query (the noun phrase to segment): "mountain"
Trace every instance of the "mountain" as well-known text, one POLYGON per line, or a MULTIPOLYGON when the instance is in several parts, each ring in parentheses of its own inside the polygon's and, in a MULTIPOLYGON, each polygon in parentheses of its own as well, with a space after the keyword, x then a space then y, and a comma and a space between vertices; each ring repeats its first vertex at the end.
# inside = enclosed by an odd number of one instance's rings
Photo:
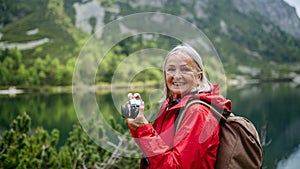
MULTIPOLYGON (((218 52, 227 74, 232 77, 238 74, 246 75, 252 78, 277 78, 288 77, 300 74, 300 21, 294 9, 282 0, 166 0, 131 0, 127 1, 123 0, 47 0, 43 1, 35 0, 24 1, 20 0, 1 0, 0 5, 1 12, 0 19, 0 49, 17 47, 22 53, 23 63, 25 67, 37 66, 42 61, 48 60, 45 65, 57 64, 62 67, 73 64, 83 45, 94 32, 101 36, 101 32, 97 32, 98 29, 120 17, 139 12, 160 12, 172 14, 181 17, 194 24, 206 34, 218 52), (56 59, 55 63, 51 62, 56 59)), ((126 55, 139 49, 129 43, 138 43, 133 37, 128 43, 123 42, 118 45, 123 49, 119 52, 126 55)), ((46 68, 43 73, 35 72, 39 78, 55 74, 48 71, 52 68, 46 68)), ((6 56, 4 52, 0 58, 0 63, 8 66, 8 61, 4 63, 6 56)), ((72 70, 70 66, 65 72, 60 77, 72 70)), ((156 41, 159 46, 164 46, 164 43, 156 41)), ((68 79, 64 84, 68 84, 70 80, 70 75, 68 79)), ((149 41, 146 37, 141 41, 149 41)), ((156 42, 154 38, 150 40, 156 42)))
POLYGON ((295 8, 288 5, 285 1, 281 0, 253 0, 249 1, 245 0, 233 0, 233 2, 238 10, 242 13, 246 14, 247 15, 251 15, 251 13, 253 13, 257 12, 267 18, 282 29, 284 31, 291 34, 292 35, 297 38, 300 38, 300 20, 296 12, 295 8))

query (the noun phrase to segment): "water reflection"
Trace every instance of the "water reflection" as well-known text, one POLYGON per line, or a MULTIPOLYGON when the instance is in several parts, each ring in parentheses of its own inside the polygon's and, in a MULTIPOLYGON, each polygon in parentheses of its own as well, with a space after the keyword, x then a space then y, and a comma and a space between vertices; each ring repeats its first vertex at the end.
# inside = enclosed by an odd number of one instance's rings
POLYGON ((63 145, 67 139, 69 131, 72 129, 72 125, 77 121, 72 101, 72 95, 68 94, 22 94, 12 98, 8 96, 0 96, 0 122, 1 120, 0 129, 1 133, 5 130, 9 129, 9 126, 13 119, 23 112, 27 112, 32 120, 31 125, 33 129, 38 127, 42 127, 47 130, 50 131, 56 128, 60 131, 60 136, 59 145, 63 145))
POLYGON ((299 145, 296 151, 290 155, 287 159, 284 159, 280 161, 279 162, 277 166, 277 169, 298 169, 299 167, 300 151, 300 145, 299 145))
MULTIPOLYGON (((300 97, 300 92, 299 88, 291 87, 289 83, 280 83, 275 84, 267 83, 266 84, 250 85, 240 89, 234 88, 228 88, 227 97, 231 99, 233 103, 233 112, 247 117, 255 124, 262 138, 264 145, 264 169, 271 169, 275 168, 280 169, 292 168, 300 165, 300 147, 300 137, 299 133, 300 123, 299 103, 300 97)), ((42 125, 46 130, 50 131, 55 128, 60 129, 60 139, 59 144, 63 145, 67 138, 73 124, 78 122, 73 103, 72 94, 50 94, 46 95, 38 94, 23 94, 12 98, 5 96, 0 96, 0 131, 7 130, 12 120, 19 114, 26 111, 32 118, 32 127, 35 128, 42 125)), ((109 122, 111 118, 116 119, 116 123, 120 124, 124 130, 119 132, 124 132, 127 128, 119 113, 119 104, 123 104, 123 99, 117 104, 113 103, 113 99, 110 93, 96 95, 96 99, 100 110, 105 119, 109 122)), ((157 103, 159 98, 150 97, 152 91, 146 91, 142 93, 146 104, 152 99, 151 103, 157 103), (157 101, 152 101, 157 99, 157 101)), ((153 110, 150 105, 148 105, 148 110, 153 110)), ((85 105, 88 106, 88 101, 85 105)))

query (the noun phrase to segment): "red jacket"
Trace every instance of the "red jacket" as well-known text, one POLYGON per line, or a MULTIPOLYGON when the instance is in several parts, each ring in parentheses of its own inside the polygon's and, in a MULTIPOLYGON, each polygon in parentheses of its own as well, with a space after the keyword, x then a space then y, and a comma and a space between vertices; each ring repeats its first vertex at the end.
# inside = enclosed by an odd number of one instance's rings
POLYGON ((158 169, 158 168, 165 169, 171 168, 172 169, 189 169, 193 168, 210 169, 214 168, 219 141, 219 124, 217 119, 213 115, 207 107, 199 104, 192 104, 187 110, 179 128, 176 134, 174 132, 174 122, 180 108, 184 108, 190 98, 196 98, 208 101, 221 108, 229 110, 231 109, 231 101, 226 99, 219 94, 219 87, 214 85, 211 93, 202 93, 194 95, 188 95, 182 98, 179 103, 168 109, 168 104, 166 101, 162 106, 159 114, 153 125, 150 123, 134 130, 130 130, 138 145, 146 155, 150 163, 149 168, 158 169))

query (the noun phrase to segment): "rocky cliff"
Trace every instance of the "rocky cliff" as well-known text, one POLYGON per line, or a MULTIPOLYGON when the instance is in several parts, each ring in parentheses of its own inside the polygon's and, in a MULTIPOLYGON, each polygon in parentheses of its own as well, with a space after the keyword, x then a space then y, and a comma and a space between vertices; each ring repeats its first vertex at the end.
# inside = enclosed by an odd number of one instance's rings
POLYGON ((295 8, 289 5, 283 0, 233 0, 233 2, 236 6, 239 11, 247 15, 250 15, 254 13, 258 13, 266 17, 276 25, 280 27, 283 31, 290 33, 292 35, 297 38, 300 38, 300 20, 296 13, 296 12, 295 8))

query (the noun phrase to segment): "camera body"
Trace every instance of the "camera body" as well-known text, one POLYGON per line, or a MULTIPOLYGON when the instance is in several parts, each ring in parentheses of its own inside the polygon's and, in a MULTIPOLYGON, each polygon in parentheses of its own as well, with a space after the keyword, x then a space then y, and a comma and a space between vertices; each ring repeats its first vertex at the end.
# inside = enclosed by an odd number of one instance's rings
POLYGON ((141 104, 141 100, 139 99, 133 98, 128 101, 130 102, 121 106, 121 113, 123 118, 131 118, 135 119, 139 112, 139 107, 141 104))

